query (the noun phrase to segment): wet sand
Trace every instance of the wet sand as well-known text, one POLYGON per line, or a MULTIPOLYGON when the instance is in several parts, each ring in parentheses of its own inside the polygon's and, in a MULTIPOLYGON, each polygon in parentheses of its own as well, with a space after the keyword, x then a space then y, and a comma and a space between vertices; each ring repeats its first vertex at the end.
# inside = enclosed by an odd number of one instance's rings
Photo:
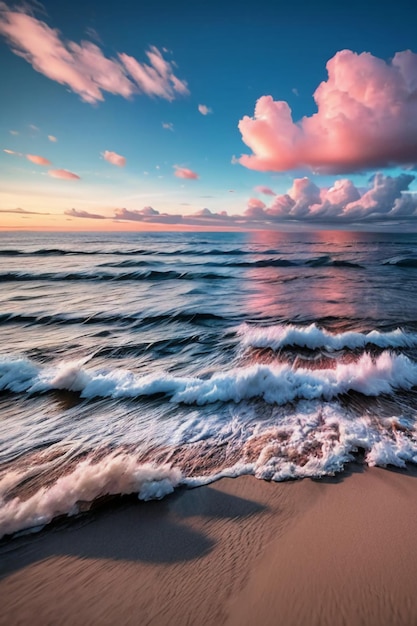
POLYGON ((180 491, 160 502, 142 503, 129 499, 71 521, 52 526, 39 533, 2 542, 0 546, 0 624, 50 625, 63 624, 219 625, 395 626, 417 624, 417 475, 416 471, 398 472, 352 466, 354 470, 336 479, 308 480, 277 484, 259 481, 251 477, 224 479, 206 487, 180 491))

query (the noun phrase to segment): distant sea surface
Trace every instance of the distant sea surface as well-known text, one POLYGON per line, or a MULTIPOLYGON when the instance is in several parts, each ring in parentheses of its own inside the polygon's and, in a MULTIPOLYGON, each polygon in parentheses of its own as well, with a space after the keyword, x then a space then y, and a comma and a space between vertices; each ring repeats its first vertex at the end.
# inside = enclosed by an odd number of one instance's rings
POLYGON ((0 233, 0 238, 0 536, 41 527, 60 515, 75 515, 103 496, 136 493, 143 500, 162 497, 181 485, 198 486, 225 476, 251 475, 273 481, 344 473, 352 460, 368 465, 405 467, 406 463, 417 463, 417 234, 329 232, 293 233, 0 233))

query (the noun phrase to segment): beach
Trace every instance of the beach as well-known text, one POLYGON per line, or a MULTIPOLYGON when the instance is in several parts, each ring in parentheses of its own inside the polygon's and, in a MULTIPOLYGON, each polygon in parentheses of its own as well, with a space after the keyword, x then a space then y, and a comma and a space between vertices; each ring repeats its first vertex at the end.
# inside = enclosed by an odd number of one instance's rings
POLYGON ((417 620, 417 600, 415 592, 417 569, 417 543, 415 539, 417 512, 417 477, 415 471, 394 471, 353 465, 346 473, 336 478, 270 483, 247 477, 221 480, 209 486, 181 490, 159 502, 142 503, 129 499, 97 509, 95 513, 49 527, 39 533, 15 538, 2 544, 0 593, 2 608, 1 624, 231 624, 279 624, 396 626, 414 624, 417 620))

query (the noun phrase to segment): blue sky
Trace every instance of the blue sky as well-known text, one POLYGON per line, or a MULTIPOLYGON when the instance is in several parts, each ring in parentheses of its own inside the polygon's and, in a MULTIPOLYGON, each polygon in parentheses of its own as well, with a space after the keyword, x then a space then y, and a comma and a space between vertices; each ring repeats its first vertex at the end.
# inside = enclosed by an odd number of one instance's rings
MULTIPOLYGON (((320 83, 327 80, 326 63, 340 51, 368 52, 388 63, 397 52, 407 50, 417 51, 413 3, 399 2, 382 8, 379 2, 350 2, 342 5, 328 2, 256 3, 249 5, 239 2, 112 2, 55 0, 30 7, 29 14, 35 19, 60 32, 62 42, 92 41, 106 58, 115 59, 122 52, 142 63, 147 62, 146 52, 154 45, 171 65, 177 78, 187 82, 189 94, 175 94, 173 101, 138 93, 128 98, 103 91, 103 102, 87 103, 71 88, 35 70, 32 64, 13 51, 16 47, 7 35, 0 37, 0 73, 3 92, 0 121, 1 168, 0 221, 7 227, 19 226, 23 217, 13 210, 51 213, 47 218, 26 216, 25 228, 33 218, 35 227, 92 228, 99 221, 62 216, 71 209, 98 214, 110 219, 122 207, 134 212, 150 206, 160 213, 189 215, 206 208, 215 213, 244 214, 249 198, 257 198, 267 206, 268 198, 253 188, 264 185, 278 194, 286 194, 296 178, 308 177, 318 188, 331 187, 340 176, 347 177, 362 190, 371 176, 377 171, 396 177, 410 164, 400 162, 379 167, 360 167, 344 174, 301 166, 282 171, 258 171, 231 161, 252 151, 244 142, 237 123, 245 116, 253 116, 256 101, 263 96, 289 103, 295 122, 318 111, 312 95, 320 83), (53 179, 45 168, 24 158, 28 154, 43 156, 53 167, 75 173, 80 180, 53 179), (106 150, 126 158, 125 167, 118 167, 102 158, 106 150), (174 166, 194 171, 199 179, 177 178, 174 166), (197 106, 203 104, 212 110, 206 116, 200 113, 197 106)), ((16 12, 16 4, 1 5, 3 12, 16 12)), ((122 227, 144 227, 139 219, 122 227)), ((413 181, 407 183, 406 192, 416 189, 413 181)))

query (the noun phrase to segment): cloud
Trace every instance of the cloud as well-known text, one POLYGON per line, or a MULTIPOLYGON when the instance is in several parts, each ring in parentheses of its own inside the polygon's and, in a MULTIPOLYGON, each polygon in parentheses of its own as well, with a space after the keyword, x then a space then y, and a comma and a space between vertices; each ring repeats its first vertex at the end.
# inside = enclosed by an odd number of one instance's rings
POLYGON ((404 220, 417 220, 417 193, 410 192, 410 186, 416 177, 412 175, 403 173, 396 177, 386 176, 379 172, 371 178, 367 189, 358 189, 350 179, 338 179, 331 188, 320 188, 306 177, 294 180, 292 187, 286 194, 276 196, 269 207, 263 207, 249 206, 245 214, 248 218, 266 222, 291 222, 341 225, 352 224, 378 223, 400 218, 404 220))
POLYGON ((105 160, 112 164, 120 167, 124 167, 126 163, 126 158, 114 152, 108 151, 106 150, 102 155, 105 160))
POLYGON ((199 112, 203 115, 205 116, 212 113, 213 112, 212 109, 207 106, 203 104, 199 104, 198 107, 199 112))
POLYGON ((10 155, 21 156, 22 156, 21 153, 8 149, 3 149, 3 152, 10 155))
POLYGON ((98 45, 84 40, 79 44, 72 41, 64 40, 59 31, 21 10, 10 10, 5 3, 0 3, 0 32, 6 39, 15 54, 25 59, 38 72, 59 83, 67 86, 85 102, 94 103, 104 100, 103 91, 128 98, 137 93, 143 93, 150 96, 172 100, 178 95, 185 95, 189 94, 186 82, 176 77, 174 73, 174 63, 165 60, 159 50, 153 45, 146 53, 150 64, 140 62, 124 53, 118 53, 116 58, 107 58, 98 45))
POLYGON ((48 140, 51 142, 56 142, 58 141, 56 137, 52 135, 48 135, 48 140))
POLYGON ((410 51, 399 52, 387 63, 369 53, 357 54, 349 50, 342 50, 327 62, 328 79, 320 84, 314 94, 318 112, 294 124, 289 105, 284 101, 274 101, 271 96, 263 96, 257 101, 253 118, 245 116, 238 124, 244 142, 254 154, 241 156, 238 161, 247 168, 262 171, 284 171, 307 166, 314 171, 341 173, 394 165, 405 166, 417 162, 417 55, 410 51))
POLYGON ((248 210, 249 209, 264 209, 266 206, 266 204, 260 200, 256 198, 250 198, 247 203, 248 210))
POLYGON ((26 154, 26 158, 33 163, 37 164, 38 165, 46 166, 51 165, 51 163, 47 158, 37 155, 26 154))
POLYGON ((187 168, 184 168, 176 165, 174 166, 175 170, 174 175, 178 177, 178 178, 187 179, 197 179, 199 178, 198 174, 191 170, 187 168))
MULTIPOLYGON (((15 130, 9 130, 9 132, 10 134, 15 136, 19 135, 19 132, 15 130)), ((1 22, 0 24, 0 29, 1 27, 1 22)))
POLYGON ((72 209, 63 211, 65 212, 63 213, 68 216, 80 218, 97 219, 106 219, 106 217, 100 214, 98 214, 90 213, 84 210, 79 210, 72 208, 72 209))
POLYGON ((50 213, 39 212, 35 211, 31 211, 24 209, 20 208, 16 208, 14 209, 2 209, 1 208, 0 213, 8 213, 24 215, 50 215, 50 213))
POLYGON ((69 180, 79 180, 80 176, 67 170, 63 169, 58 169, 56 170, 50 170, 48 171, 48 175, 54 178, 64 179, 69 180))
POLYGON ((161 213, 149 206, 139 210, 129 210, 125 208, 115 210, 114 214, 114 218, 118 220, 141 222, 153 223, 176 224, 182 222, 182 216, 173 214, 161 213))
POLYGON ((174 131, 174 127, 173 123, 162 123, 162 127, 167 130, 174 131))
POLYGON ((253 189, 259 193, 266 195, 275 196, 276 194, 275 192, 268 187, 264 186, 258 186, 253 189))

